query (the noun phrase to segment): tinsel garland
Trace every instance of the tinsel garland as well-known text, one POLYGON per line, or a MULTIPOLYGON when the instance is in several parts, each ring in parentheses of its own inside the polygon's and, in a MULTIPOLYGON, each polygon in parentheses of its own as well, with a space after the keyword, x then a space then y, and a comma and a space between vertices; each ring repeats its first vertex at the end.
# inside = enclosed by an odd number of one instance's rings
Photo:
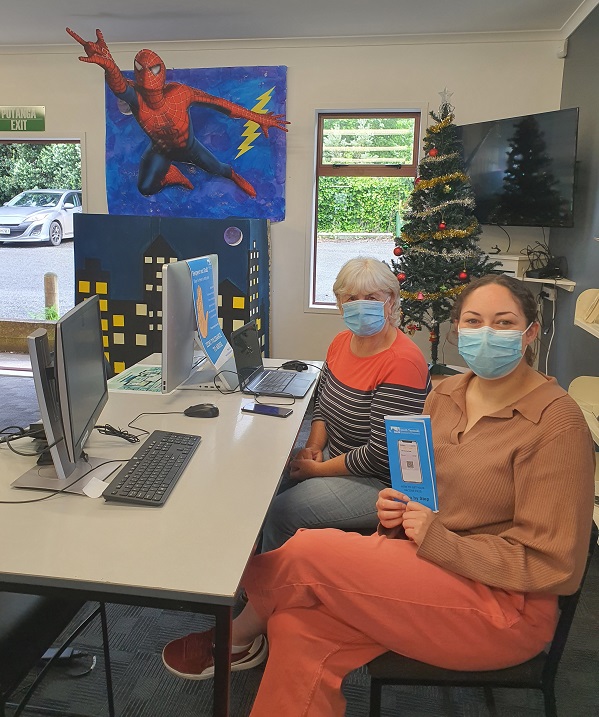
POLYGON ((460 251, 458 250, 449 252, 446 250, 439 251, 419 246, 410 247, 410 253, 420 253, 440 257, 447 259, 463 259, 478 258, 481 256, 481 252, 473 251, 460 251))
POLYGON ((460 156, 458 152, 454 152, 446 154, 440 154, 433 156, 428 155, 424 157, 421 161, 420 165, 428 164, 432 164, 437 163, 441 161, 446 161, 450 159, 456 159, 460 156))
POLYGON ((420 291, 410 291, 400 290, 400 297, 403 299, 424 301, 429 300, 437 300, 446 297, 457 297, 464 289, 466 285, 459 285, 445 291, 427 293, 420 291), (418 298, 420 294, 420 300, 418 298))
POLYGON ((479 225, 477 220, 474 220, 465 230, 455 229, 446 229, 435 232, 431 234, 427 233, 419 233, 414 238, 404 233, 401 234, 401 241, 406 244, 410 244, 431 239, 441 240, 447 238, 464 238, 469 236, 475 232, 479 225))
POLYGON ((469 177, 464 173, 459 171, 444 175, 443 175, 427 180, 420 180, 415 187, 413 191, 419 191, 434 187, 439 184, 443 184, 455 180, 459 180, 463 182, 470 182, 469 177))
POLYGON ((406 217, 406 219, 417 218, 422 218, 434 214, 447 207, 455 205, 462 205, 460 206, 475 208, 475 201, 471 196, 470 198, 449 200, 419 212, 411 212, 406 217))
POLYGON ((452 123, 454 119, 454 114, 452 113, 436 125, 429 127, 428 131, 433 133, 437 133, 444 129, 452 123))

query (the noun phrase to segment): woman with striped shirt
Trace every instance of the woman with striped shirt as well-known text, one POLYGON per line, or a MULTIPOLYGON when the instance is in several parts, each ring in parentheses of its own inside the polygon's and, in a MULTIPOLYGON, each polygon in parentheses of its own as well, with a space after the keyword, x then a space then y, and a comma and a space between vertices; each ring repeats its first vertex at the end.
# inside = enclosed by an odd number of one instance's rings
POLYGON ((333 289, 347 329, 336 336, 330 345, 316 393, 311 431, 304 448, 299 451, 291 463, 289 475, 269 511, 263 531, 262 552, 278 548, 300 528, 321 528, 334 527, 349 531, 374 532, 378 523, 375 506, 379 491, 390 484, 384 420, 385 415, 421 413, 431 383, 426 362, 419 348, 397 328, 400 316, 399 282, 387 265, 375 258, 360 257, 349 260, 340 270, 333 289))

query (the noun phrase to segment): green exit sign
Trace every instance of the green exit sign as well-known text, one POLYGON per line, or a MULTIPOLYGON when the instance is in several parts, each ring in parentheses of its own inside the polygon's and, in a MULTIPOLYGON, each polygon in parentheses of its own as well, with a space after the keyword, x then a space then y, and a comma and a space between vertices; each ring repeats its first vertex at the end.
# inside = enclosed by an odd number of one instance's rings
POLYGON ((45 130, 45 106, 0 106, 0 131, 11 132, 37 132, 45 130))

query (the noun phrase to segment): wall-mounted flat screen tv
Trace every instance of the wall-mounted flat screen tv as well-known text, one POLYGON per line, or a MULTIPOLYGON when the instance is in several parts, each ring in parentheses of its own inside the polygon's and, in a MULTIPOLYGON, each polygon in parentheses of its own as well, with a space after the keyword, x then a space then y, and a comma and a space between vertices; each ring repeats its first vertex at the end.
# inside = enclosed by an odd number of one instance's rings
POLYGON ((459 126, 459 134, 463 144, 465 171, 469 175, 476 202, 475 214, 480 223, 515 226, 573 227, 573 205, 578 121, 578 108, 573 108, 459 126))

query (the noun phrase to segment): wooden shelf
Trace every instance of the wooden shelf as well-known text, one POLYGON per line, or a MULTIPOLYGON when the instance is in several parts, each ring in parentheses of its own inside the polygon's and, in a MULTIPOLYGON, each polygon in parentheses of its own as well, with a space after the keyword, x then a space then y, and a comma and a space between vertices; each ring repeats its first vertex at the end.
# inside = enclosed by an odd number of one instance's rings
POLYGON ((570 384, 568 391, 572 398, 577 402, 583 413, 595 442, 599 446, 599 421, 596 416, 599 416, 599 377, 589 376, 581 376, 574 379, 570 384))
POLYGON ((598 338, 599 338, 599 324, 590 324, 579 320, 575 318, 574 320, 574 324, 579 327, 598 338))
MULTIPOLYGON (((580 407, 584 415, 596 445, 599 445, 599 390, 599 376, 581 376, 574 379, 571 383, 568 391, 580 407)), ((578 296, 575 309, 574 324, 599 339, 599 324, 586 322, 584 320, 592 303, 599 297, 599 289, 587 289, 578 296)))
POLYGON ((577 298, 574 319, 574 324, 596 337, 599 338, 599 323, 587 323, 584 319, 591 304, 599 295, 599 289, 589 289, 582 292, 577 298))

